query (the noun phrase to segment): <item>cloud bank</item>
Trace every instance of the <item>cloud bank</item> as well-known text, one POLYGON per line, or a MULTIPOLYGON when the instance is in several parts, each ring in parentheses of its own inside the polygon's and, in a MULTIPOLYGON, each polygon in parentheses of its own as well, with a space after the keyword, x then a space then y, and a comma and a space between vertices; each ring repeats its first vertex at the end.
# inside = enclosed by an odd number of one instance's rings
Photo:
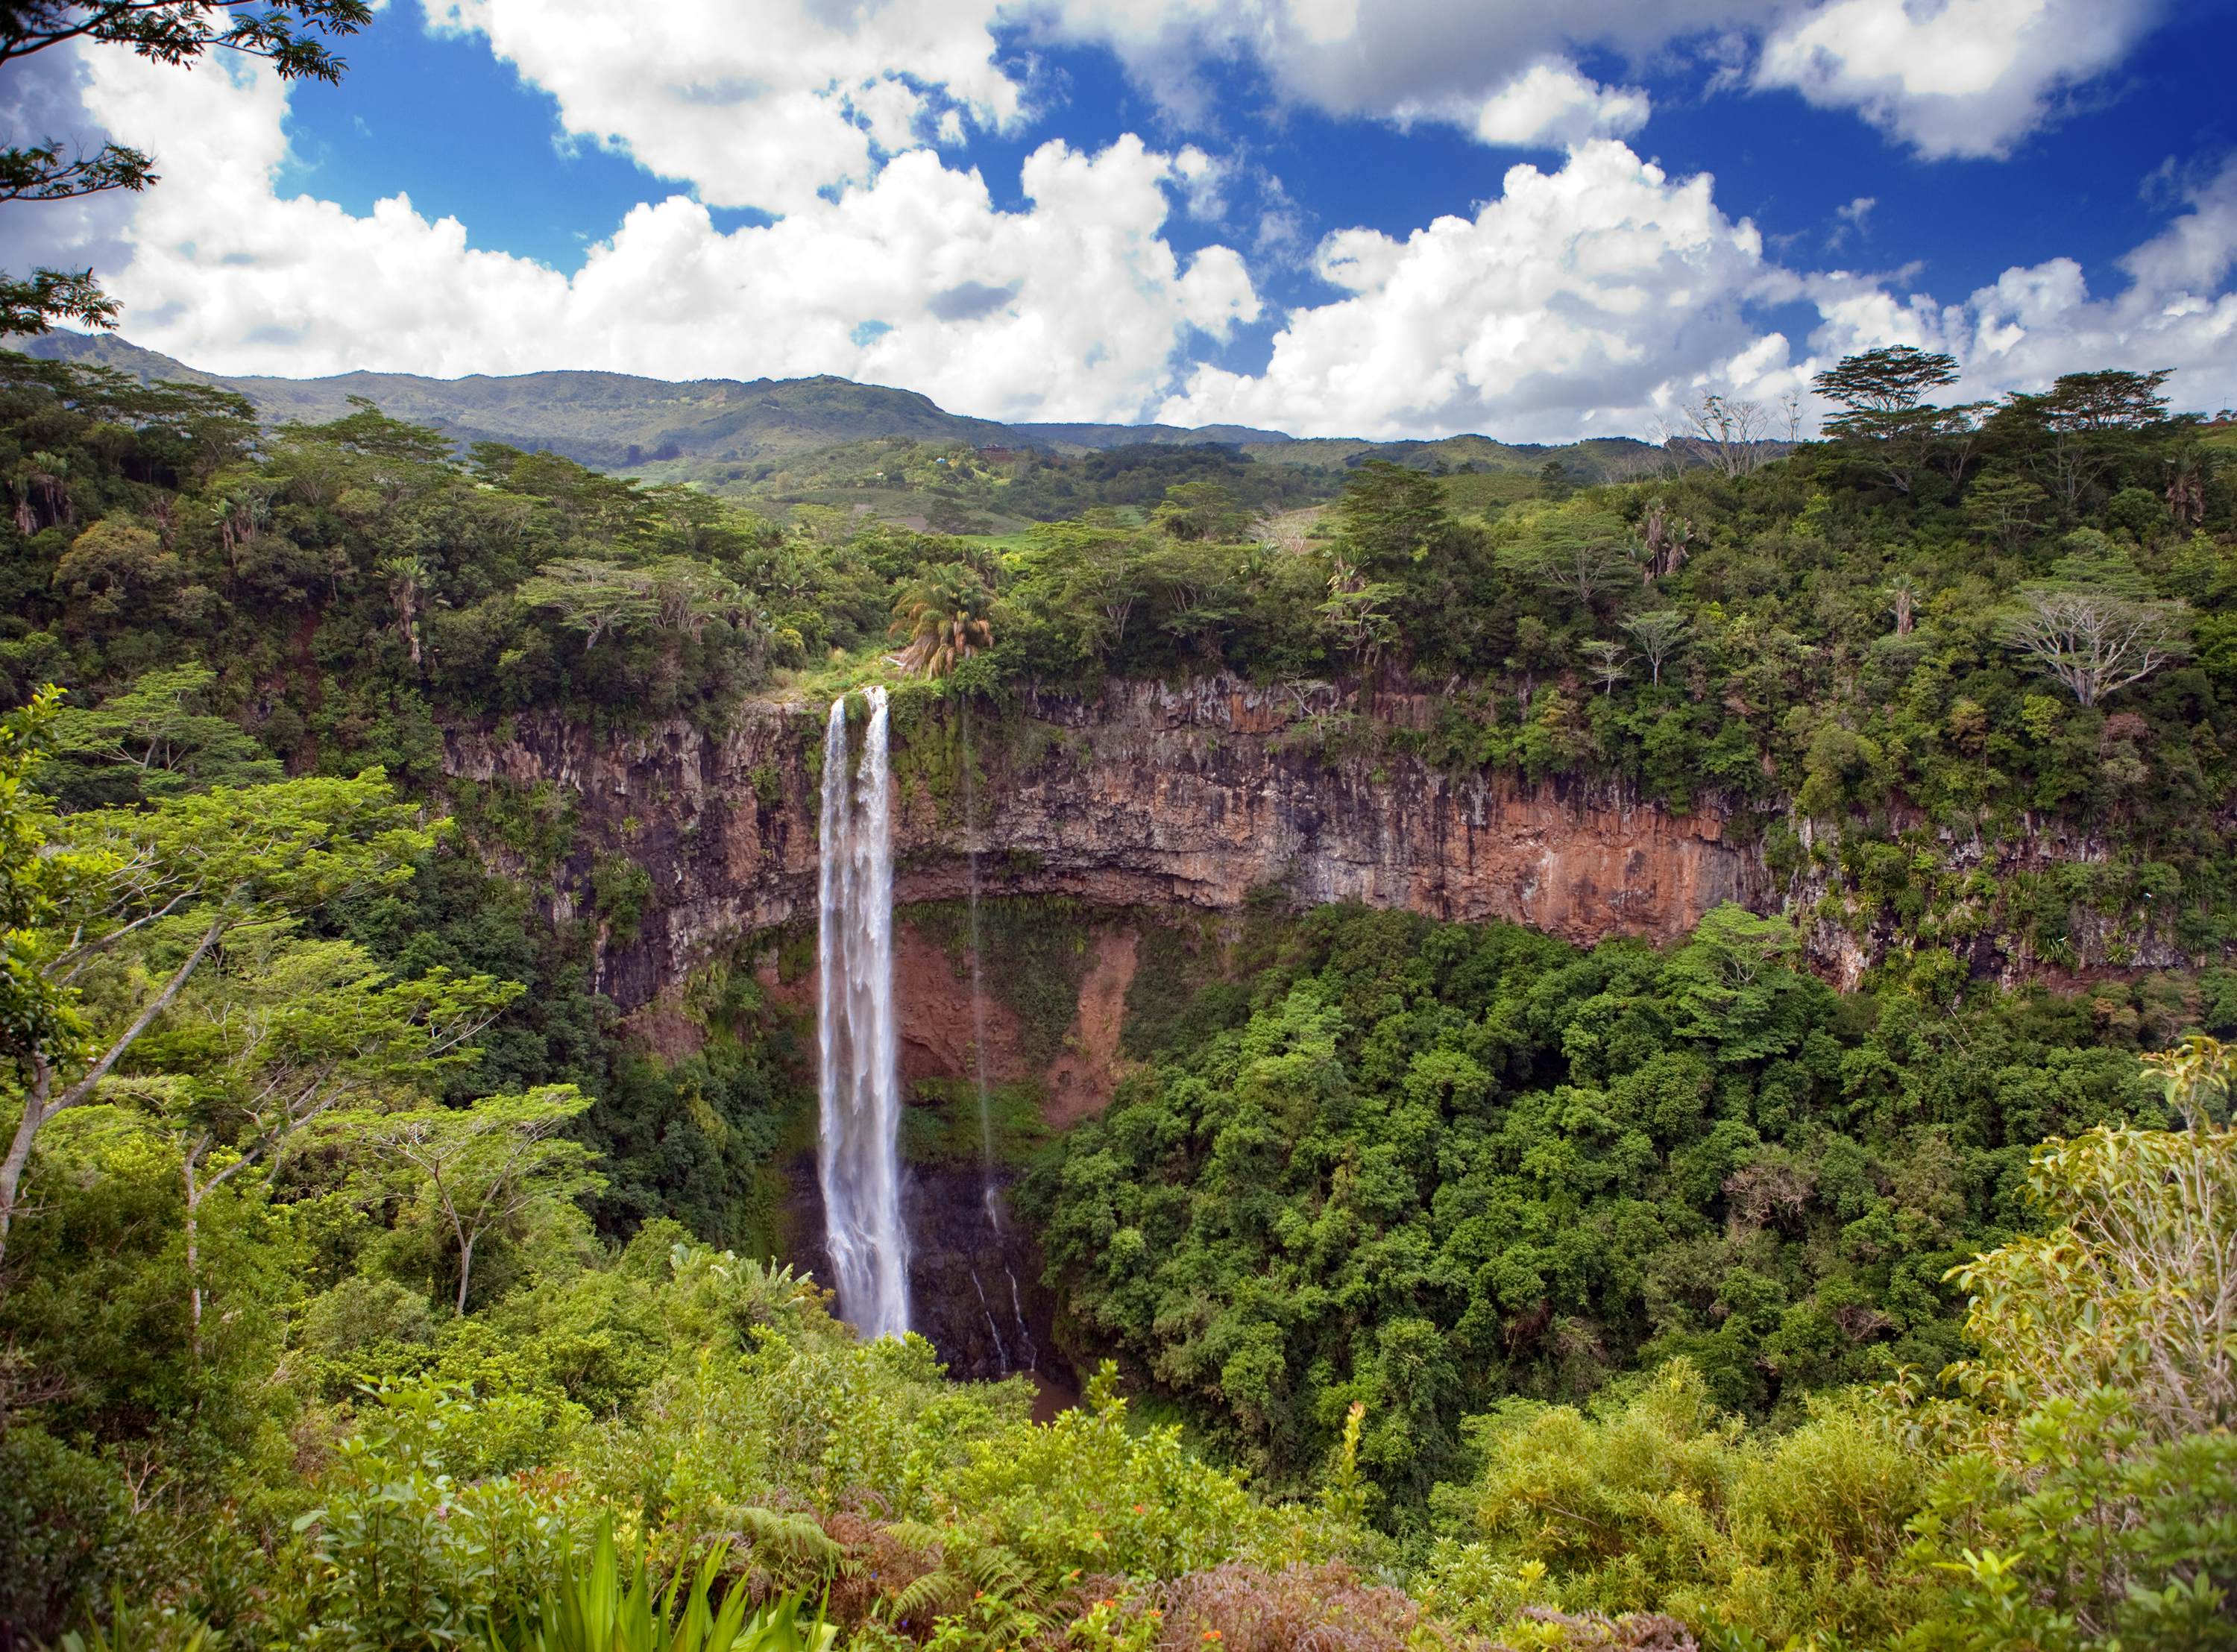
MULTIPOLYGON (((123 213, 66 227, 127 302, 132 336, 202 366, 302 375, 364 366, 449 375, 590 366, 678 378, 828 373, 918 388, 958 411, 1016 418, 1250 422, 1310 433, 1396 436, 1475 431, 1525 439, 1640 431, 1703 387, 1776 400, 1845 350, 1889 341, 1946 347, 1965 362, 1969 392, 1985 394, 2112 361, 2178 367, 2187 403, 2237 401, 2237 165, 2194 187, 2164 230, 2122 260, 2120 290, 2093 293, 2070 257, 2016 268, 1955 303, 1864 273, 1785 266, 1704 174, 1678 176, 1639 153, 1653 109, 1644 89, 1586 71, 1580 53, 1713 56, 1736 96, 1792 95, 1855 112, 1924 157, 2006 154, 2126 53, 2155 15, 2146 0, 1677 0, 1658 6, 1337 0, 771 0, 743 30, 731 7, 695 0, 650 11, 622 0, 426 0, 432 28, 475 35, 558 101, 563 127, 688 187, 633 208, 575 274, 470 245, 467 225, 424 215, 401 194, 359 215, 308 194, 280 195, 288 89, 254 64, 167 72, 113 52, 84 52, 76 69, 86 119, 162 156, 165 183, 123 213), (1257 179, 1217 141, 1200 69, 1217 59, 1249 62, 1276 100, 1345 117, 1449 125, 1488 146, 1541 152, 1508 168, 1497 195, 1401 235, 1349 227, 1304 241, 1277 180, 1257 179), (1042 91, 1033 51, 1053 42, 1107 48, 1199 142, 1125 135, 1091 152, 1051 139, 1026 156, 1011 208, 960 157, 984 133, 1027 134, 1042 91), (1217 240, 1184 254, 1171 233, 1180 216, 1213 226, 1257 190, 1256 258, 1303 255, 1323 287, 1270 315, 1244 255, 1217 240), (723 232, 710 211, 760 207, 775 222, 723 232), (1237 359, 1204 359, 1262 318, 1270 324, 1237 359)), ((1845 207, 1837 252, 1872 204, 1845 207)))
POLYGON ((134 255, 114 277, 137 339, 201 365, 301 376, 363 367, 451 375, 586 366, 675 378, 833 374, 920 389, 946 405, 1021 417, 1130 418, 1168 382, 1171 357, 1193 333, 1216 338, 1258 314, 1258 300, 1241 257, 1216 245, 1184 261, 1161 235, 1178 163, 1130 135, 1091 155, 1052 140, 1026 158, 1021 180, 1027 211, 997 210, 977 172, 952 170, 922 148, 897 155, 875 178, 765 227, 718 232, 704 206, 681 194, 636 207, 571 278, 527 260, 471 247, 459 220, 426 220, 400 194, 360 217, 307 194, 281 199, 273 186, 285 156, 285 87, 261 67, 178 75, 112 52, 88 58, 87 107, 107 124, 163 155, 170 178, 142 201, 129 231, 134 255))

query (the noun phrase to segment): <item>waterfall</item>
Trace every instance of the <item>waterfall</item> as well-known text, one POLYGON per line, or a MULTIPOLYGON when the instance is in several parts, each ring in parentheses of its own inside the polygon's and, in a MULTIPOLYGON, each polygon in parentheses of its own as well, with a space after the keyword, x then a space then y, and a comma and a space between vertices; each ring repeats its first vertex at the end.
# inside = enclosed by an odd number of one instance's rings
POLYGON ((867 689, 870 714, 860 765, 850 776, 845 695, 833 701, 827 724, 822 790, 819 936, 819 1173, 841 1314, 867 1337, 901 1335, 908 1329, 907 1245, 901 1210, 897 1038, 894 1012, 888 703, 883 688, 867 689))

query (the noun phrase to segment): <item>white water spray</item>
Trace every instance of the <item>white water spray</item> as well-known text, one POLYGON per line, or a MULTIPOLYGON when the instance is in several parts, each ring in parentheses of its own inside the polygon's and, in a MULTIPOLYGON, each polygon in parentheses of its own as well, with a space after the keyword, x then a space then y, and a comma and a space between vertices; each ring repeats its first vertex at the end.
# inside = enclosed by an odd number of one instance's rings
POLYGON ((860 765, 850 776, 845 695, 830 707, 824 751, 821 824, 819 1033, 821 1123, 818 1168, 841 1314, 867 1337, 898 1336, 908 1330, 907 1244, 901 1216, 898 1134, 900 1116, 894 984, 888 702, 882 687, 866 690, 871 709, 860 765))

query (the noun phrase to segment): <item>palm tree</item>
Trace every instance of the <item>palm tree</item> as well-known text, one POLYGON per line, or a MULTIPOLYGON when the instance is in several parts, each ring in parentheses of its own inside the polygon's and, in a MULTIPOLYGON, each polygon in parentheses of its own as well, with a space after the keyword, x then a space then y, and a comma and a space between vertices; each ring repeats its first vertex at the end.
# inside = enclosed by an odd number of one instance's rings
POLYGON ((905 670, 931 677, 945 676, 970 656, 992 647, 993 633, 989 615, 994 594, 981 575, 964 563, 952 563, 934 570, 903 594, 895 605, 893 634, 907 637, 895 660, 905 670))

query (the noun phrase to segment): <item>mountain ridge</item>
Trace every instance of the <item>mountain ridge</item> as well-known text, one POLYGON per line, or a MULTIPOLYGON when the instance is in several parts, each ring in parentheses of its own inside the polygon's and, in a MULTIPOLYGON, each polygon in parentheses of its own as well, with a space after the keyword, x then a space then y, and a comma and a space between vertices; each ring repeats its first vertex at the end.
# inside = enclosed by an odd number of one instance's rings
POLYGON ((1011 423, 949 412, 921 392, 823 375, 789 378, 670 380, 601 370, 563 369, 515 375, 472 374, 455 378, 363 370, 313 378, 213 373, 119 337, 56 332, 21 342, 23 352, 42 359, 109 366, 141 378, 209 385, 243 393, 267 422, 319 422, 346 415, 353 396, 370 398, 392 416, 432 426, 466 444, 486 439, 550 451, 597 467, 624 467, 684 457, 736 461, 765 458, 852 441, 891 437, 1081 453, 1130 445, 1271 445, 1293 440, 1285 432, 1232 425, 1191 428, 1160 424, 1011 423))

